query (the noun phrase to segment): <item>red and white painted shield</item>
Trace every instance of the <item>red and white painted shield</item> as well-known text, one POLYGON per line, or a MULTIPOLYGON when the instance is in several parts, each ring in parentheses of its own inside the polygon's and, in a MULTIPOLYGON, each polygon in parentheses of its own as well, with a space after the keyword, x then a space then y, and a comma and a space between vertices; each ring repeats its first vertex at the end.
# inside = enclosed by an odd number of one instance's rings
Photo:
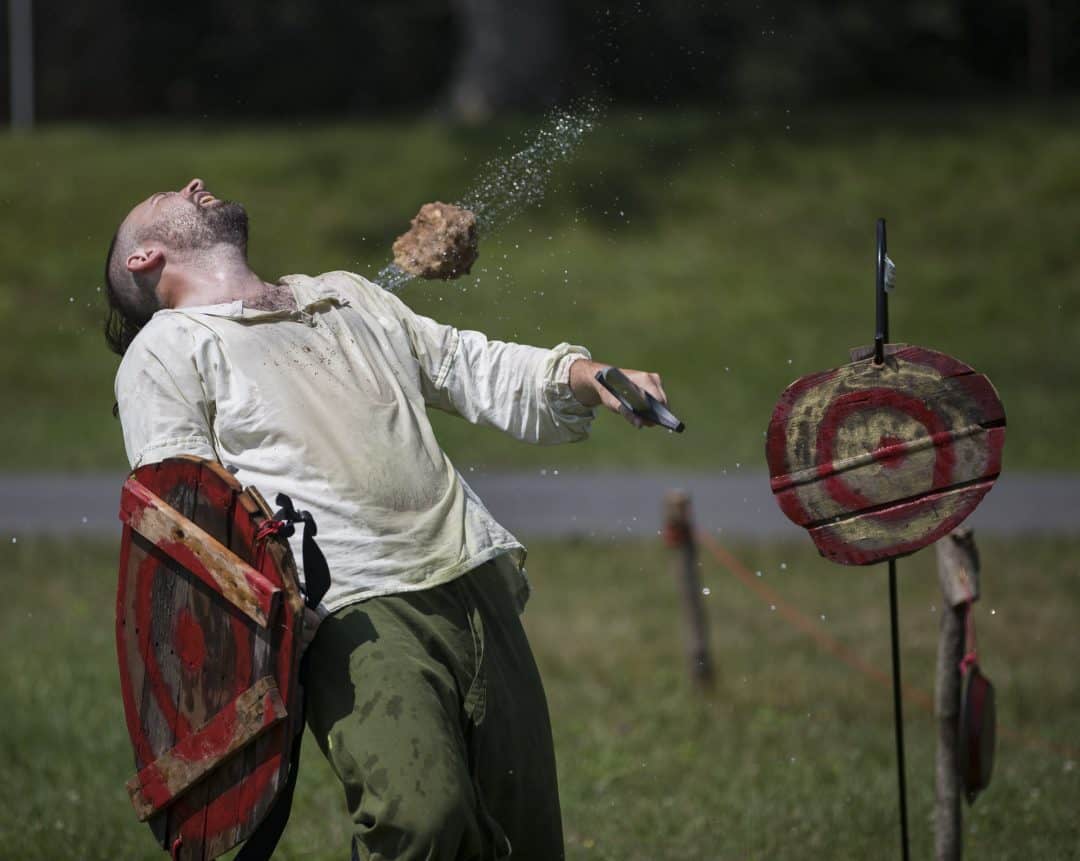
POLYGON ((883 365, 868 358, 799 379, 785 390, 776 406, 768 428, 766 448, 772 488, 782 510, 793 521, 808 530, 823 556, 843 564, 869 564, 911 553, 946 535, 973 511, 1000 473, 1005 432, 1005 411, 990 381, 959 361, 941 353, 915 346, 889 345, 883 365))
POLYGON ((300 718, 297 641, 303 606, 294 561, 284 538, 257 535, 259 525, 272 514, 253 488, 245 490, 218 463, 182 456, 139 468, 123 484, 120 517, 124 524, 117 596, 116 638, 125 715, 138 770, 127 787, 139 819, 148 821, 158 842, 177 859, 214 859, 247 838, 261 821, 286 782, 295 721, 300 718))

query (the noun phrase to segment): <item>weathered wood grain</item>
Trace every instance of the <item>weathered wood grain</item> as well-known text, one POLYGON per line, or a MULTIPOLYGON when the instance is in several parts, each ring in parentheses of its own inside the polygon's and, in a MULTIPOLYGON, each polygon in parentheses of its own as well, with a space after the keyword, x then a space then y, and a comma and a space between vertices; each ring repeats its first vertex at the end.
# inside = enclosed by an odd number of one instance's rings
POLYGON ((891 344, 881 365, 868 358, 802 378, 789 386, 778 401, 767 432, 766 451, 774 493, 781 508, 789 518, 809 531, 822 554, 842 564, 868 564, 910 553, 933 542, 960 523, 976 506, 1000 473, 1005 431, 1005 412, 989 380, 954 358, 923 348, 891 344))
POLYGON ((184 792, 230 755, 285 718, 287 713, 273 677, 264 677, 215 714, 212 719, 143 769, 129 781, 127 787, 140 822, 145 820, 184 792))
POLYGON ((683 611, 683 637, 691 681, 699 690, 707 691, 712 688, 714 680, 713 663, 709 647, 708 620, 703 601, 696 542, 691 517, 690 496, 682 491, 671 491, 665 495, 664 510, 664 531, 665 543, 673 551, 672 574, 679 590, 683 611))
MULTIPOLYGON (((173 744, 155 746, 155 760, 194 731, 206 715, 198 707, 196 674, 192 669, 191 644, 185 644, 186 635, 197 628, 197 604, 201 603, 196 580, 173 558, 163 553, 155 542, 155 552, 161 560, 153 577, 152 588, 166 590, 172 601, 163 600, 154 595, 152 611, 152 635, 157 646, 153 653, 144 656, 148 667, 160 666, 162 671, 158 680, 158 701, 172 700, 173 744)), ((202 802, 205 791, 199 788, 174 802, 165 812, 168 818, 167 841, 169 849, 178 861, 204 861, 202 836, 205 823, 205 813, 202 802)), ((165 490, 161 498, 164 503, 188 521, 195 516, 201 469, 197 461, 163 461, 154 472, 155 481, 165 490)))
MULTIPOLYGON (((215 677, 206 679, 206 699, 210 712, 228 708, 231 698, 241 696, 256 682, 250 671, 250 660, 245 659, 251 648, 252 629, 257 626, 247 617, 236 613, 212 612, 202 621, 216 658, 206 664, 206 671, 215 677)), ((203 802, 206 808, 203 852, 208 860, 216 857, 238 842, 239 832, 236 822, 236 800, 246 773, 242 753, 220 763, 206 779, 203 802)), ((241 491, 239 483, 217 462, 203 461, 196 521, 208 533, 230 551, 236 513, 236 497, 241 491)))
MULTIPOLYGON (((241 790, 238 809, 239 830, 246 836, 252 833, 265 816, 286 779, 289 765, 288 758, 291 722, 286 726, 278 726, 249 746, 246 752, 245 766, 248 776, 241 790)), ((252 673, 256 675, 276 672, 278 677, 287 687, 292 678, 275 667, 275 649, 291 650, 291 639, 286 629, 294 617, 289 608, 282 608, 281 625, 255 631, 251 661, 252 673)), ((249 488, 236 501, 246 515, 238 520, 237 541, 254 548, 258 524, 272 515, 261 495, 253 494, 249 488)), ((266 552, 267 542, 258 545, 258 557, 252 560, 279 583, 273 558, 266 552)), ((297 700, 291 698, 286 707, 297 712, 297 700)), ((291 667, 291 654, 284 659, 291 667)))
POLYGON ((125 482, 122 500, 121 518, 160 550, 168 555, 260 625, 266 625, 273 608, 273 602, 278 590, 254 569, 187 517, 178 517, 176 511, 133 478, 125 482))
MULTIPOLYGON (((278 537, 256 540, 257 527, 269 514, 262 499, 246 491, 219 465, 196 458, 178 458, 141 468, 132 476, 144 492, 124 492, 125 537, 118 583, 116 636, 126 714, 140 774, 156 762, 167 764, 176 782, 157 785, 155 800, 165 805, 148 819, 158 841, 178 858, 202 861, 218 857, 245 839, 264 816, 287 775, 290 742, 299 717, 298 701, 296 636, 302 617, 302 598, 288 543, 278 537), (228 747, 235 752, 210 766, 208 754, 196 769, 193 756, 186 768, 166 758, 170 751, 182 758, 208 738, 204 728, 228 724, 227 714, 241 695, 263 678, 271 680, 280 697, 270 710, 281 717, 228 747), (238 590, 220 588, 222 558, 236 571, 241 560, 245 590, 271 596, 264 624, 258 624, 246 610, 231 601, 238 590), (163 545, 176 540, 161 524, 172 523, 198 546, 189 554, 166 552, 137 531, 144 528, 163 545), (162 515, 146 518, 138 509, 162 515)), ((151 803, 143 792, 141 810, 151 803)))
POLYGON ((935 714, 937 721, 937 744, 935 762, 935 861, 959 861, 962 854, 962 786, 958 736, 959 732, 961 700, 961 664, 965 647, 964 617, 966 604, 977 597, 979 560, 971 530, 961 526, 937 542, 936 547, 939 580, 945 604, 941 613, 935 682, 935 714))

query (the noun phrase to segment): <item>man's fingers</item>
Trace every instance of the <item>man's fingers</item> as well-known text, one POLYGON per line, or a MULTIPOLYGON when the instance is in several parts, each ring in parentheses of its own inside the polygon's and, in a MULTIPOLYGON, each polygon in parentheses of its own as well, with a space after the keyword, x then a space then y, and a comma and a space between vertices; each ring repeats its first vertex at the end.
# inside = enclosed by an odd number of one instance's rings
POLYGON ((659 374, 648 372, 632 370, 624 370, 624 372, 633 383, 643 390, 646 391, 657 400, 666 405, 667 401, 666 393, 663 388, 661 378, 659 374))
POLYGON ((646 426, 652 425, 653 423, 636 414, 624 406, 620 405, 618 411, 626 420, 636 428, 640 429, 646 426))
POLYGON ((660 376, 654 373, 643 373, 643 379, 637 384, 642 388, 649 392, 655 399, 666 405, 667 401, 666 393, 663 388, 660 376))
POLYGON ((618 399, 604 388, 598 387, 598 393, 602 404, 608 409, 616 413, 623 413, 625 408, 618 399))

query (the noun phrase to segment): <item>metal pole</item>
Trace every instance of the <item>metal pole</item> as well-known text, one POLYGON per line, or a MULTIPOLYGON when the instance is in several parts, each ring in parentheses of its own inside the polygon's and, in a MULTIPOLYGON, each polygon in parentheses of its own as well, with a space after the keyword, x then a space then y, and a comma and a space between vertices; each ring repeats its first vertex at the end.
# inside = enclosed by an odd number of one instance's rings
POLYGON ((905 759, 904 746, 902 697, 899 642, 896 570, 896 562, 891 558, 888 562, 889 577, 890 615, 895 735, 896 744, 902 852, 903 861, 909 861, 909 845, 906 794, 905 759))
POLYGON ((10 104, 12 128, 22 130, 30 129, 34 123, 33 31, 32 20, 32 0, 8 0, 10 64, 10 104))
POLYGON ((876 323, 874 343, 874 360, 876 364, 882 364, 884 360, 884 345, 888 342, 889 336, 887 293, 885 289, 886 261, 887 252, 885 219, 879 218, 877 222, 877 261, 875 291, 876 299, 876 323))
MULTIPOLYGON (((896 569, 896 559, 890 559, 888 563, 894 714, 902 856, 903 861, 909 861, 909 845, 906 795, 905 754, 904 749, 902 693, 900 663, 896 569)), ((886 289, 887 244, 885 219, 878 218, 876 227, 877 259, 875 288, 876 308, 876 327, 874 343, 875 364, 884 363, 884 348, 889 339, 888 300, 886 289)))

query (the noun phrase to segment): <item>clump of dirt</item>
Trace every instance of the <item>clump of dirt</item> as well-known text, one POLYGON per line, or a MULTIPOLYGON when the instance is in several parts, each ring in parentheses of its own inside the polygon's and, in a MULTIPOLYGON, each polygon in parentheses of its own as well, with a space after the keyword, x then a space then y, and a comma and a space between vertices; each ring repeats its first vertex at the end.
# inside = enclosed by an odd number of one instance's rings
POLYGON ((398 237, 393 244, 394 263, 409 275, 430 279, 450 280, 468 273, 478 256, 478 233, 476 216, 469 210, 450 204, 435 202, 423 205, 411 222, 410 230, 398 237))

